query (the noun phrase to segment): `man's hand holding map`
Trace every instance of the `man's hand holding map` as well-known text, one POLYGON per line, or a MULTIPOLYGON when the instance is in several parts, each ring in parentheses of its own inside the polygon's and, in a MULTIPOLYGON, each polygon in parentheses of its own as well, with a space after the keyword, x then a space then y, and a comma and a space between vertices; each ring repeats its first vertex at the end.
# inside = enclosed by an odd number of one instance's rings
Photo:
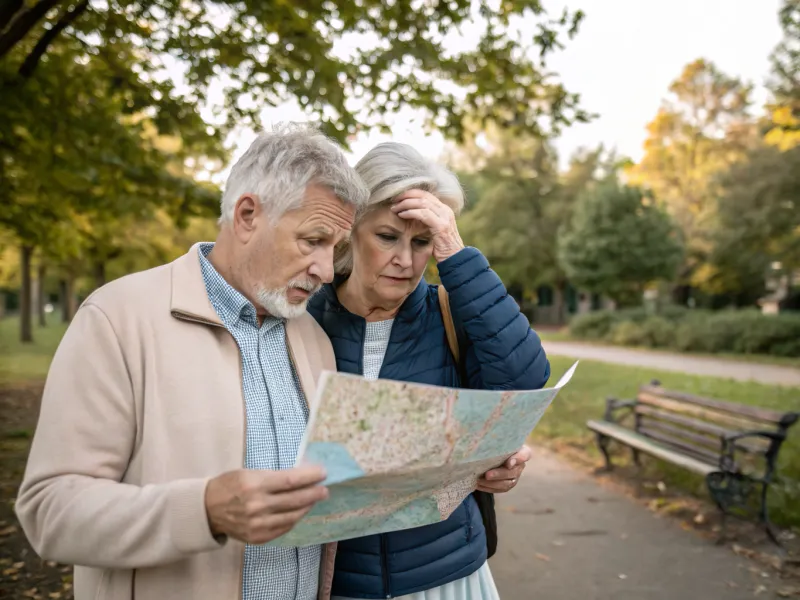
POLYGON ((370 381, 354 375, 327 372, 322 375, 304 439, 298 454, 298 463, 313 463, 326 468, 329 498, 318 505, 288 533, 269 544, 277 546, 305 546, 420 526, 444 520, 476 487, 478 479, 487 471, 501 465, 523 445, 560 389, 569 381, 577 366, 577 361, 553 388, 528 391, 494 391, 448 388, 387 380, 370 381))

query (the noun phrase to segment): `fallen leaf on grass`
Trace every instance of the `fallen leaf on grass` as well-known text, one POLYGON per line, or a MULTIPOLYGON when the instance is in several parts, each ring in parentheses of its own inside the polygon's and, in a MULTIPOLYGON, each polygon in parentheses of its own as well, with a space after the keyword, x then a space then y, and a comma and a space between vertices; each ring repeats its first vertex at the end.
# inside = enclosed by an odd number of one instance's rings
POLYGON ((0 537, 5 537, 17 532, 18 530, 17 526, 12 525, 1 529, 0 530, 0 537))
POLYGON ((62 593, 60 592, 53 592, 48 594, 48 597, 54 600, 56 600, 62 598, 62 593))
POLYGON ((539 553, 536 553, 534 557, 545 562, 550 562, 551 558, 547 555, 539 553))

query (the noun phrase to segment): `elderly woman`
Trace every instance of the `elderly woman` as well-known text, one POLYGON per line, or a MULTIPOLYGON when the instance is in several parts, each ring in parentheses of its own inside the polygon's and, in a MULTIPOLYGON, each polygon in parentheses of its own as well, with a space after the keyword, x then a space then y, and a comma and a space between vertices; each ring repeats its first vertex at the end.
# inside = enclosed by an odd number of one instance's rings
MULTIPOLYGON (((355 167, 372 193, 367 208, 357 214, 349 245, 339 248, 336 264, 337 278, 310 301, 309 310, 332 340, 339 371, 380 378, 473 389, 539 389, 549 380, 549 365, 539 339, 479 250, 464 247, 454 220, 464 205, 464 193, 453 173, 425 159, 409 145, 388 142, 371 150, 355 167), (448 343, 436 286, 427 284, 422 277, 431 255, 437 262, 441 281, 447 291, 452 315, 465 337, 463 365, 456 364, 448 343)), ((410 598, 416 600, 497 599, 497 593, 487 562, 487 536, 476 498, 471 494, 447 520, 433 525, 339 542, 332 593, 334 598, 410 598)), ((482 492, 504 492, 512 488, 531 454, 525 448, 502 467, 487 473, 478 485, 482 492)))

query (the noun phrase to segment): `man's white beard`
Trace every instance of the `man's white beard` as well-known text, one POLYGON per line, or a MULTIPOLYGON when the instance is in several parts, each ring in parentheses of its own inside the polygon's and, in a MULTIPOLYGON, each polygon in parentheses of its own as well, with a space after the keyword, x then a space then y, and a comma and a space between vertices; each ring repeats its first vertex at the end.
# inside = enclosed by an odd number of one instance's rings
POLYGON ((308 282, 297 281, 293 281, 283 288, 267 290, 262 288, 258 290, 256 299, 263 308, 271 315, 278 318, 291 319, 297 318, 303 315, 306 311, 308 302, 314 294, 320 290, 322 286, 316 286, 308 282), (290 303, 287 294, 291 287, 304 289, 311 292, 310 296, 305 300, 299 303, 290 303))

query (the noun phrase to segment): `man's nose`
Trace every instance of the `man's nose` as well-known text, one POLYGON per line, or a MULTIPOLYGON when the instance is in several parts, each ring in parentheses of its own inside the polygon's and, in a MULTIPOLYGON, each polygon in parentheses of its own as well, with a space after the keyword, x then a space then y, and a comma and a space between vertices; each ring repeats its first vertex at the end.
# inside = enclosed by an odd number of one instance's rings
POLYGON ((314 261, 308 270, 309 275, 318 278, 324 283, 330 283, 333 281, 334 273, 334 264, 333 260, 334 254, 332 249, 329 251, 324 253, 319 259, 314 261))

